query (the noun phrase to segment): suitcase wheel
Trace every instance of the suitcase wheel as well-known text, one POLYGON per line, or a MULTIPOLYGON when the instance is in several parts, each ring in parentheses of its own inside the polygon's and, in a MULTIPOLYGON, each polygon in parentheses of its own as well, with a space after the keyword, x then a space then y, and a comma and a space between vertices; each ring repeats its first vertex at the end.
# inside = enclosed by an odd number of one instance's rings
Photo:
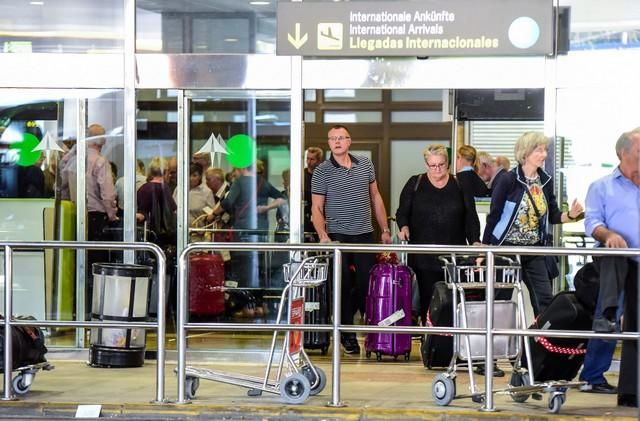
POLYGON ((382 353, 380 352, 376 352, 376 360, 378 361, 382 361, 382 353))
POLYGON ((328 351, 328 345, 323 345, 325 346, 322 346, 321 350, 321 354, 322 356, 327 355, 328 351))
MULTIPOLYGON (((528 372, 522 372, 514 371, 510 380, 509 385, 513 387, 528 386, 530 385, 530 378, 528 372)), ((530 395, 521 393, 511 392, 510 395, 513 401, 519 403, 523 403, 527 401, 530 395)))
POLYGON ((405 361, 409 361, 410 359, 410 352, 406 352, 404 355, 404 359, 405 361))
POLYGON ((484 403, 485 399, 485 395, 483 394, 475 394, 477 395, 472 395, 472 397, 471 398, 474 403, 480 403, 480 404, 484 403))
POLYGON ((370 359, 371 355, 371 351, 366 351, 365 355, 367 359, 370 359))
POLYGON ((436 404, 443 406, 448 406, 453 399, 455 395, 456 391, 455 379, 451 377, 446 373, 441 373, 436 375, 432 383, 432 397, 436 404))
POLYGON ((185 382, 185 397, 191 400, 195 398, 197 390, 199 387, 199 377, 187 376, 185 382))

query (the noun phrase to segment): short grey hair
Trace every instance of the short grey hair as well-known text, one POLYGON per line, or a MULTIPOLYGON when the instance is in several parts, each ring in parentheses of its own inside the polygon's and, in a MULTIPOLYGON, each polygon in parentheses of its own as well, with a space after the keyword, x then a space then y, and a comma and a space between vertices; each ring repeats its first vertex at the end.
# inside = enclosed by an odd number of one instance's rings
POLYGON ((516 142, 514 149, 514 154, 518 163, 522 165, 526 159, 537 147, 542 146, 548 147, 550 139, 540 132, 525 132, 516 142))
POLYGON ((631 145, 631 138, 635 135, 640 135, 640 126, 630 131, 622 133, 622 134, 618 139, 615 146, 616 154, 620 158, 623 150, 628 151, 631 145))
POLYGON ((424 148, 423 152, 423 156, 425 161, 426 162, 429 157, 433 155, 437 155, 444 156, 447 166, 449 161, 447 150, 445 146, 441 144, 434 144, 428 146, 424 148))

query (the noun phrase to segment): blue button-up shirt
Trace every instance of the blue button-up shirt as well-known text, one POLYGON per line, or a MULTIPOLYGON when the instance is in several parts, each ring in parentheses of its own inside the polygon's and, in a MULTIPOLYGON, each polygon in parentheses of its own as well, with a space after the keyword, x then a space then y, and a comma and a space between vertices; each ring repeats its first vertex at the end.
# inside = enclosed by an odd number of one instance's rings
MULTIPOLYGON (((590 185, 586 199, 585 222, 585 233, 591 237, 598 226, 602 226, 621 235, 625 240, 629 248, 640 248, 640 188, 622 174, 618 167, 610 174, 597 180, 590 185)), ((635 259, 640 262, 640 256, 635 259)))

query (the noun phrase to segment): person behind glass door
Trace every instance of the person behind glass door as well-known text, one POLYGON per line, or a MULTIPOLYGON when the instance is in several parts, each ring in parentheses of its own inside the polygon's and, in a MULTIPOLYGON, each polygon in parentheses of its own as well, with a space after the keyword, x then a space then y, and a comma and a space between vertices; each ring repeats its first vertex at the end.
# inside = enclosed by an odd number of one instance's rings
POLYGON ((473 197, 485 197, 489 196, 489 191, 486 185, 477 173, 478 167, 477 153, 475 147, 468 145, 463 145, 458 148, 456 155, 456 166, 457 172, 456 177, 463 191, 473 197))
POLYGON ((312 196, 311 189, 311 182, 313 173, 315 169, 320 163, 324 161, 324 152, 321 148, 315 147, 308 147, 306 153, 306 168, 304 172, 304 207, 304 242, 316 242, 318 241, 316 232, 311 219, 312 196))
MULTIPOLYGON (((226 212, 232 215, 236 232, 240 242, 252 242, 265 241, 268 228, 268 211, 275 209, 284 202, 281 193, 261 175, 256 175, 257 164, 238 170, 239 176, 234 181, 227 196, 217 204, 213 213, 217 216, 226 212), (269 198, 275 199, 269 203, 269 198)), ((238 270, 240 286, 256 288, 261 287, 258 272, 259 265, 256 251, 233 253, 238 261, 233 264, 238 270)))
MULTIPOLYGON (((204 214, 206 207, 213 209, 215 202, 213 194, 206 184, 203 184, 202 167, 197 163, 192 163, 189 167, 189 176, 188 209, 188 223, 190 227, 194 220, 194 219, 204 214)), ((173 195, 174 200, 177 201, 177 189, 175 189, 173 195)))
MULTIPOLYGON (((583 208, 581 204, 574 200, 568 212, 563 212, 559 209, 554 192, 551 176, 542 169, 546 158, 549 139, 539 132, 526 132, 517 140, 514 153, 519 165, 497 180, 494 186, 491 203, 483 238, 483 243, 493 245, 532 246, 543 246, 548 244, 547 224, 559 224, 577 220, 582 216, 583 208)), ((523 279, 528 289, 533 310, 536 317, 547 307, 553 297, 551 281, 545 256, 522 255, 521 258, 523 279)))
MULTIPOLYGON (((321 243, 336 241, 343 243, 369 244, 374 242, 371 208, 373 207, 375 217, 382 232, 381 242, 391 244, 391 236, 387 221, 387 215, 382 197, 379 192, 374 168, 372 163, 367 157, 352 155, 349 151, 352 141, 348 129, 342 125, 335 125, 328 131, 328 143, 331 150, 331 157, 315 168, 312 178, 312 221, 321 243)), ((341 314, 342 324, 353 324, 355 313, 359 310, 364 318, 365 298, 367 293, 370 268, 375 264, 374 255, 366 253, 345 253, 343 257, 342 274, 342 293, 341 314), (355 274, 351 271, 350 267, 355 268, 355 274)), ((360 354, 360 349, 355 333, 343 333, 341 340, 347 354, 360 354)))

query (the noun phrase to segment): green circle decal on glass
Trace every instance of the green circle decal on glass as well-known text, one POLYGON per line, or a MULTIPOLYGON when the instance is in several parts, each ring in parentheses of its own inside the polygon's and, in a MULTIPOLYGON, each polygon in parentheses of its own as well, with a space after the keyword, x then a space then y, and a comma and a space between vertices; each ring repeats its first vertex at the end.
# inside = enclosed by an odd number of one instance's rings
POLYGON ((36 136, 30 133, 23 133, 23 139, 21 142, 17 142, 10 145, 10 149, 18 149, 18 157, 17 164, 21 166, 30 166, 36 163, 40 157, 42 152, 38 150, 33 152, 33 149, 40 143, 36 136))
POLYGON ((256 148, 255 141, 250 136, 243 134, 238 134, 233 136, 228 140, 226 145, 229 153, 227 157, 228 162, 233 166, 239 168, 246 168, 254 164, 256 155, 256 148))

